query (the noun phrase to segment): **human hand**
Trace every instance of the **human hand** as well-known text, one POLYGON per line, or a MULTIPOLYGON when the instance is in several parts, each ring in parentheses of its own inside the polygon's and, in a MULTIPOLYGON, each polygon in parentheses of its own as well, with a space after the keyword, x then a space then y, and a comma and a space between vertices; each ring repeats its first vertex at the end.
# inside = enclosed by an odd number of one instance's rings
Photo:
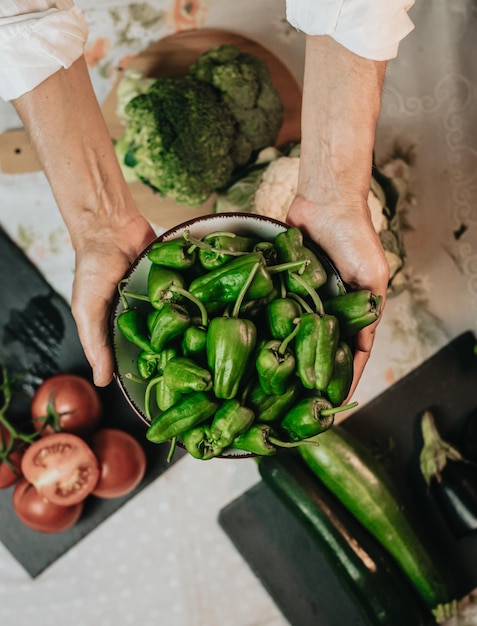
POLYGON ((112 350, 109 339, 109 319, 111 302, 117 290, 117 286, 132 262, 156 236, 149 223, 138 213, 131 221, 119 224, 112 221, 102 227, 98 224, 93 228, 75 234, 74 243, 76 255, 76 263, 72 297, 72 312, 76 322, 81 343, 87 359, 93 370, 94 383, 99 387, 109 385, 114 371, 114 363, 112 350))
MULTIPOLYGON (((372 224, 369 209, 365 200, 355 199, 347 205, 333 206, 320 206, 297 195, 288 212, 287 221, 290 225, 297 226, 319 245, 332 261, 345 283, 352 289, 368 289, 383 298, 381 307, 384 307, 389 277, 389 267, 379 238, 372 224)), ((360 331, 356 336, 355 345, 353 382, 345 404, 353 394, 369 359, 373 344, 376 330, 381 317, 377 321, 360 331)))

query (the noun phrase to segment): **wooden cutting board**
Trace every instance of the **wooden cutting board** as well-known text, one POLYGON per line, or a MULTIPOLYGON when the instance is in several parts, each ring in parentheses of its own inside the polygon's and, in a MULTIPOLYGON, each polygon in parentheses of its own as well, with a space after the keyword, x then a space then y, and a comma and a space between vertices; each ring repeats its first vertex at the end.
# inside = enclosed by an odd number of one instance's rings
MULTIPOLYGON (((192 63, 204 52, 216 45, 233 44, 241 50, 255 55, 267 64, 275 86, 279 92, 284 106, 284 122, 275 145, 283 146, 300 140, 301 98, 301 91, 296 80, 283 62, 258 42, 238 34, 216 29, 201 29, 181 32, 164 38, 153 44, 136 56, 131 58, 124 66, 114 68, 113 88, 101 107, 112 138, 118 138, 122 133, 123 129, 116 115, 116 88, 125 70, 131 68, 140 69, 147 76, 156 77, 185 75, 192 63)), ((138 181, 130 185, 134 199, 141 213, 153 222, 165 228, 171 227, 183 221, 211 212, 213 205, 214 197, 200 207, 192 208, 181 206, 170 200, 161 198, 146 186, 138 181)), ((0 171, 11 174, 37 171, 41 169, 29 144, 26 134, 22 128, 0 134, 0 171)))

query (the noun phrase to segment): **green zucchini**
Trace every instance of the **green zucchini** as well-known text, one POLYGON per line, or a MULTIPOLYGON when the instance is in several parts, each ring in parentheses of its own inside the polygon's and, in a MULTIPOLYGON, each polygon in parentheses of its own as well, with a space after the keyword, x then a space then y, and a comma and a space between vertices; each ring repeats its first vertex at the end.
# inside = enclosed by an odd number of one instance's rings
POLYGON ((450 574, 439 563, 440 557, 436 547, 431 546, 425 533, 405 508, 401 497, 389 474, 357 438, 341 426, 337 426, 319 435, 319 446, 299 446, 299 453, 308 467, 394 558, 438 623, 445 621, 457 612, 457 604, 450 574))
POLYGON ((424 623, 424 607, 389 555, 363 527, 316 478, 295 455, 287 453, 260 459, 258 467, 263 481, 300 522, 304 529, 315 542, 342 586, 354 603, 366 624, 370 626, 417 626, 424 623))

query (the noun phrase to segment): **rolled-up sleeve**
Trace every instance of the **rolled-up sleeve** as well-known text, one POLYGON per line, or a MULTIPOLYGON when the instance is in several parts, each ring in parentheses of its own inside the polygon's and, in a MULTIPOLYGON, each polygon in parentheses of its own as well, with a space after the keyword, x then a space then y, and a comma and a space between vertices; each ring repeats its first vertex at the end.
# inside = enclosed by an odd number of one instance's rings
POLYGON ((400 41, 415 28, 408 14, 415 0, 286 0, 287 19, 291 25, 309 35, 329 35, 339 43, 357 55, 374 60, 381 61, 392 59, 397 55, 400 41))
POLYGON ((67 68, 82 55, 88 32, 81 10, 70 0, 1 0, 0 5, 0 97, 6 101, 14 99, 31 90, 61 68, 67 68))

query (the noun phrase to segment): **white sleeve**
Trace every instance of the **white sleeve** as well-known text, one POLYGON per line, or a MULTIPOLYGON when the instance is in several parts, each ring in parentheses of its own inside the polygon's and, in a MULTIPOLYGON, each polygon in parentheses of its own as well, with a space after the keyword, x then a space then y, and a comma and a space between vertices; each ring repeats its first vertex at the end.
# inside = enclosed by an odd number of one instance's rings
POLYGON ((85 42, 89 33, 81 11, 71 0, 1 0, 0 5, 0 98, 6 101, 16 98, 32 89, 61 68, 67 68, 83 54, 85 42))
POLYGON ((414 5, 414 0, 286 0, 287 19, 291 25, 309 35, 329 35, 339 43, 357 55, 374 60, 380 61, 392 59, 397 55, 399 43, 414 27, 407 11, 414 5))

